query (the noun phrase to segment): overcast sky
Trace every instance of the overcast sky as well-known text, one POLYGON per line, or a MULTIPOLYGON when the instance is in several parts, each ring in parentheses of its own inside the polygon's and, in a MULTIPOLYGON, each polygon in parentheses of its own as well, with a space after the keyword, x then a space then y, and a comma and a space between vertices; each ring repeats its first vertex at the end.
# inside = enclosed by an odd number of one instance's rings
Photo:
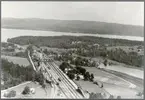
POLYGON ((21 18, 37 18, 54 19, 73 20, 85 20, 98 21, 109 22, 126 24, 139 25, 144 25, 144 3, 142 2, 69 2, 44 2, 32 2, 24 1, 26 2, 10 1, 2 1, 2 18, 6 17, 21 18))

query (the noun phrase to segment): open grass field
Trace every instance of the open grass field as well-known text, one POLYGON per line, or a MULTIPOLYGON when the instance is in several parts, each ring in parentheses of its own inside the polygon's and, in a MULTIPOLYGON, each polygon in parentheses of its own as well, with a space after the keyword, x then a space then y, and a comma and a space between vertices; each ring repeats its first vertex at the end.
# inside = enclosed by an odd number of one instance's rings
MULTIPOLYGON (((93 67, 91 68, 87 67, 86 70, 91 73, 93 73, 95 78, 94 80, 98 82, 102 82, 105 90, 111 94, 117 97, 118 96, 120 96, 125 99, 128 98, 142 98, 138 96, 136 96, 137 93, 142 91, 143 90, 139 90, 135 87, 137 87, 136 85, 138 84, 133 84, 130 82, 122 78, 112 74, 105 72, 93 67)), ((84 82, 80 82, 78 83, 84 87, 89 88, 90 91, 101 91, 96 87, 91 84, 91 83, 83 81, 84 82)), ((141 88, 143 88, 142 86, 141 88)))
POLYGON ((107 83, 103 83, 104 87, 104 89, 115 97, 120 96, 121 96, 122 99, 141 99, 142 97, 135 95, 139 92, 133 89, 131 89, 124 87, 122 87, 120 86, 107 83))
POLYGON ((103 70, 105 71, 113 74, 126 80, 136 85, 137 86, 136 89, 140 91, 143 91, 143 85, 144 87, 143 83, 143 79, 137 78, 123 73, 110 70, 103 70))
MULTIPOLYGON (((89 72, 94 74, 94 80, 100 83, 103 83, 104 87, 105 90, 111 94, 117 96, 121 96, 121 97, 126 99, 127 98, 142 98, 136 95, 138 92, 142 92, 143 86, 141 79, 134 77, 130 75, 133 70, 135 74, 138 73, 139 76, 141 73, 139 72, 139 74, 138 71, 142 71, 134 68, 129 67, 125 67, 119 63, 115 63, 115 64, 112 70, 116 71, 115 72, 111 73, 108 71, 103 71, 106 70, 110 70, 104 68, 104 70, 98 69, 95 67, 82 67, 84 68, 89 72), (125 75, 123 77, 121 76, 120 75, 121 72, 123 73, 121 75, 125 75), (117 71, 114 70, 116 69, 117 71), (122 70, 119 70, 120 69, 122 70), (122 91, 124 92, 121 92, 122 91)), ((86 81, 82 80, 78 81, 74 81, 78 84, 85 90, 96 93, 101 93, 102 91, 99 87, 91 82, 86 81)), ((101 61, 101 62, 104 60, 101 58, 91 58, 94 60, 101 61)), ((103 64, 99 65, 104 67, 103 64)), ((57 64, 58 65, 59 65, 58 61, 57 64)))
POLYGON ((10 62, 14 62, 12 63, 17 64, 24 66, 29 66, 30 65, 29 61, 25 58, 20 57, 6 56, 2 55, 1 57, 2 59, 6 59, 10 62))
MULTIPOLYGON (((119 95, 120 96, 123 98, 142 98, 135 95, 137 94, 137 93, 142 91, 141 88, 144 88, 142 87, 144 86, 140 87, 140 90, 138 90, 138 84, 133 83, 135 82, 132 83, 132 81, 128 81, 128 78, 124 78, 117 76, 113 74, 111 74, 107 72, 105 72, 94 67, 84 67, 87 71, 94 74, 94 80, 96 80, 98 82, 102 82, 104 86, 104 89, 111 94, 117 96, 119 95)), ((87 86, 88 88, 90 84, 88 84, 87 86)), ((86 83, 87 84, 85 81, 84 84, 86 83)))
POLYGON ((144 71, 142 70, 132 68, 128 67, 125 67, 121 65, 110 65, 112 66, 108 66, 104 69, 107 69, 119 72, 130 75, 131 76, 142 79, 144 79, 144 71))
POLYGON ((87 71, 94 74, 94 80, 104 82, 111 84, 117 85, 121 86, 128 87, 130 84, 116 76, 112 74, 110 74, 106 72, 100 70, 94 67, 91 68, 87 67, 86 68, 84 67, 87 71))
POLYGON ((81 80, 77 81, 75 81, 78 85, 82 87, 82 89, 87 91, 91 93, 91 92, 98 93, 102 93, 104 91, 102 89, 97 86, 98 85, 93 84, 93 82, 92 82, 81 80))
POLYGON ((50 98, 51 92, 51 86, 49 85, 47 85, 47 91, 44 90, 40 85, 33 82, 29 82, 25 84, 23 83, 19 85, 14 87, 15 88, 11 88, 8 90, 6 91, 11 91, 12 90, 16 91, 16 97, 14 98, 20 98, 18 99, 23 98, 50 98), (27 95, 25 95, 21 94, 24 89, 26 86, 30 86, 28 87, 36 89, 35 90, 35 94, 27 95))
MULTIPOLYGON (((106 66, 108 67, 103 67, 105 66, 101 64, 100 66, 99 64, 99 67, 106 68, 107 69, 116 71, 130 75, 135 77, 143 79, 144 73, 143 75, 144 71, 144 67, 137 67, 129 65, 126 65, 126 64, 111 60, 108 59, 108 62, 111 62, 113 64, 106 66)), ((99 57, 96 57, 91 59, 94 61, 97 62, 103 62, 104 61, 103 58, 99 57)))

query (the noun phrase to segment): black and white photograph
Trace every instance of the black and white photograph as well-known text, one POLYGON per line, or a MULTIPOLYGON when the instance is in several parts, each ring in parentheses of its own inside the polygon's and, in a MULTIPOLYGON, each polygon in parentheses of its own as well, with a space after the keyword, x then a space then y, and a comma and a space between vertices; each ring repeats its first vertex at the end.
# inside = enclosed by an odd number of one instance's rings
POLYGON ((1 74, 1 99, 144 99, 144 2, 138 1, 139 2, 131 1, 1 1, 1 74))

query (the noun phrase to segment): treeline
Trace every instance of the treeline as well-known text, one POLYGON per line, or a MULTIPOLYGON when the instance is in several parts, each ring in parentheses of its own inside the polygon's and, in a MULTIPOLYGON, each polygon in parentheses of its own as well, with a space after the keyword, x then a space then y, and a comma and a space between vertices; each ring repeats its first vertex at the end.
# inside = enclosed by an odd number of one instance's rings
POLYGON ((121 49, 117 49, 114 51, 112 50, 107 52, 108 56, 108 58, 119 62, 127 64, 133 66, 142 67, 144 66, 143 62, 144 64, 144 59, 143 61, 144 57, 143 55, 138 55, 137 52, 131 52, 127 53, 121 49))
POLYGON ((13 49, 15 46, 15 45, 11 43, 1 42, 1 46, 7 48, 9 46, 11 46, 13 49))
POLYGON ((138 41, 134 41, 119 39, 113 39, 97 37, 89 36, 78 36, 80 37, 74 36, 54 36, 56 37, 50 36, 46 37, 42 36, 22 36, 14 38, 13 38, 6 40, 9 42, 18 44, 23 45, 31 44, 40 46, 44 46, 60 48, 71 48, 80 47, 80 44, 72 44, 72 42, 76 41, 80 41, 84 43, 81 43, 81 46, 84 47, 88 46, 88 45, 97 43, 97 44, 101 45, 101 46, 106 44, 110 46, 131 46, 138 45, 142 45, 145 43, 138 41))
POLYGON ((55 60, 58 60, 70 62, 70 64, 71 64, 82 66, 93 67, 98 65, 95 62, 85 58, 83 57, 91 57, 89 58, 96 57, 100 57, 100 56, 104 58, 104 59, 108 59, 116 61, 122 63, 133 66, 139 67, 143 67, 144 65, 144 60, 143 62, 144 56, 142 55, 138 55, 138 53, 136 52, 127 52, 120 48, 117 48, 113 50, 108 50, 105 48, 100 48, 102 49, 96 48, 89 48, 87 49, 81 48, 78 49, 73 51, 70 51, 66 53, 60 54, 63 55, 59 57, 55 57, 55 60), (82 57, 76 57, 72 55, 75 54, 76 54, 80 56, 84 56, 82 57))
POLYGON ((13 55, 14 56, 26 58, 28 57, 27 51, 23 52, 18 52, 13 55))
POLYGON ((74 79, 79 80, 80 78, 79 74, 80 75, 84 76, 83 77, 84 82, 85 81, 89 81, 93 82, 94 80, 94 74, 92 73, 87 72, 85 68, 81 67, 82 66, 74 65, 77 67, 72 67, 69 63, 65 62, 62 62, 62 63, 59 67, 63 72, 67 74, 68 77, 73 80, 74 79))
POLYGON ((89 59, 84 58, 77 56, 71 56, 73 55, 69 53, 65 53, 65 55, 63 52, 62 56, 56 57, 55 56, 55 60, 64 61, 68 62, 73 65, 80 66, 94 67, 96 66, 96 65, 95 61, 93 61, 89 59))
POLYGON ((96 57, 100 56, 104 58, 106 58, 117 61, 117 62, 124 63, 128 65, 140 67, 143 67, 144 65, 144 60, 143 62, 144 56, 142 55, 138 55, 137 52, 128 52, 128 53, 124 51, 125 50, 119 48, 114 50, 108 50, 104 48, 105 49, 98 49, 92 48, 94 49, 90 49, 86 51, 88 52, 84 52, 84 50, 80 49, 77 51, 75 53, 82 56, 91 57, 96 57))
POLYGON ((33 80, 33 78, 35 74, 33 74, 34 72, 32 67, 30 66, 26 66, 26 67, 18 65, 19 64, 15 64, 11 62, 8 62, 8 60, 4 59, 1 60, 2 64, 2 71, 3 75, 2 75, 3 77, 2 78, 4 82, 4 86, 3 84, 1 89, 6 89, 13 86, 17 85, 25 81, 29 81, 33 80))

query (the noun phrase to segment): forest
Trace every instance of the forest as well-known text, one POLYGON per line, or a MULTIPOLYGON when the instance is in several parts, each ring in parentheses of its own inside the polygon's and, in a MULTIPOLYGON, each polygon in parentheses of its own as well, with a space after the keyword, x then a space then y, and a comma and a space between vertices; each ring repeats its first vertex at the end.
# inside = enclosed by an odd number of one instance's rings
POLYGON ((3 75, 2 75, 3 77, 2 78, 4 82, 4 85, 1 85, 1 89, 6 89, 10 87, 15 86, 21 83, 26 81, 30 81, 33 80, 35 73, 33 70, 34 69, 30 66, 26 66, 26 67, 18 65, 19 64, 15 64, 11 62, 7 62, 9 61, 7 59, 3 59, 1 60, 2 64, 2 68, 1 66, 2 71, 1 71, 3 75))
POLYGON ((113 60, 130 65, 139 67, 143 67, 143 55, 139 55, 135 52, 132 52, 128 53, 122 49, 109 50, 105 49, 109 46, 140 46, 144 45, 144 43, 140 41, 133 41, 117 39, 112 39, 96 37, 86 36, 77 37, 75 36, 58 36, 52 37, 34 36, 19 36, 21 37, 11 38, 13 39, 8 39, 8 42, 14 43, 22 45, 31 44, 38 46, 45 46, 59 48, 64 48, 66 49, 75 48, 78 50, 74 52, 76 53, 76 54, 87 57, 96 57, 100 56, 102 57, 106 57, 109 59, 113 60), (93 45, 97 43, 99 46, 99 48, 93 45), (76 41, 79 42, 81 43, 76 43, 76 41), (74 44, 72 43, 75 42, 74 44))
POLYGON ((78 36, 80 37, 74 36, 54 36, 56 37, 50 36, 45 36, 47 37, 43 36, 19 36, 21 37, 17 37, 9 39, 6 41, 9 42, 14 43, 22 45, 35 44, 33 45, 44 46, 52 47, 61 48, 66 48, 66 49, 68 48, 81 47, 77 45, 79 44, 72 44, 72 42, 76 41, 80 41, 85 44, 83 45, 85 46, 90 44, 94 44, 96 43, 102 46, 103 45, 107 44, 109 46, 119 46, 117 45, 124 46, 131 46, 138 45, 142 45, 145 43, 138 41, 132 41, 120 39, 115 39, 103 38, 99 37, 87 36, 78 36))

